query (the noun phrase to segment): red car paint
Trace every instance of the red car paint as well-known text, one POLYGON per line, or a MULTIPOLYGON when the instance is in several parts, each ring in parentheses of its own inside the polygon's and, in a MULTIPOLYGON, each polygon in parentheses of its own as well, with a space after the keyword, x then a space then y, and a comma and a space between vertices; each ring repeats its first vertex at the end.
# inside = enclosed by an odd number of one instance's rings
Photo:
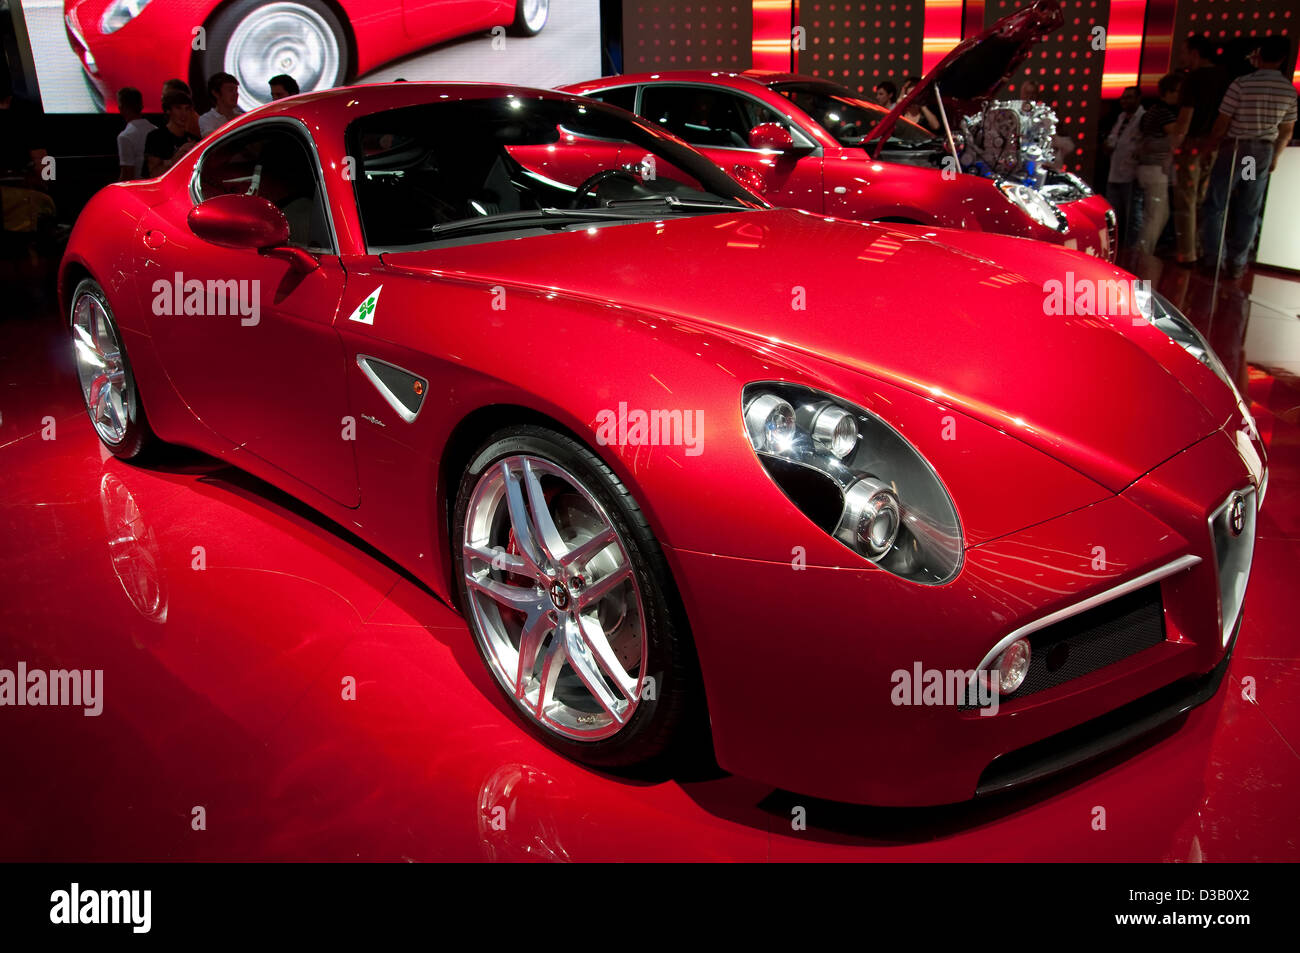
POLYGON ((970 798, 990 761, 1216 665, 1225 654, 1218 623, 1215 557, 1205 519, 1234 489, 1263 485, 1263 447, 1237 397, 1206 367, 1152 326, 1108 316, 1046 316, 1043 285, 1070 272, 1076 281, 1131 280, 1101 259, 1011 237, 826 220, 800 211, 758 208, 393 254, 368 253, 346 167, 345 128, 359 116, 425 102, 503 96, 590 102, 561 94, 485 86, 391 84, 304 95, 237 119, 159 179, 111 186, 94 197, 76 224, 60 271, 63 300, 86 273, 107 290, 152 425, 161 438, 207 451, 280 487, 377 547, 450 602, 453 589, 446 507, 461 475, 441 466, 461 428, 493 429, 519 407, 582 437, 630 489, 663 546, 698 648, 718 758, 732 772, 816 796, 882 804, 929 804, 970 798), (741 388, 761 379, 803 382, 863 406, 891 424, 930 462, 953 497, 964 530, 965 564, 944 586, 915 586, 864 560, 812 524, 768 478, 743 434, 741 388), (971 669, 1007 632, 1189 554, 1201 562, 1162 581, 1167 641, 1123 663, 1005 706, 992 719, 941 707, 890 706, 889 673, 912 666, 971 669), (274 116, 300 121, 318 153, 338 247, 305 274, 294 261, 211 245, 189 230, 190 177, 203 152, 244 126, 274 116), (173 276, 257 278, 272 289, 254 329, 232 319, 159 316, 150 308, 153 281, 173 276), (666 400, 701 413, 704 448, 603 446, 593 437, 599 411, 613 406, 660 407, 666 400), (360 352, 405 367, 429 381, 433 412, 405 425, 357 368, 360 352), (346 319, 382 283, 382 310, 371 325, 346 319), (358 421, 355 440, 339 440, 339 423, 350 416, 358 421), (509 309, 490 307, 499 287, 510 293, 509 309), (803 289, 806 310, 791 310, 794 287, 803 289), (793 572, 791 553, 803 552, 807 568, 793 572))
POLYGON ((563 90, 610 101, 610 91, 637 89, 636 110, 657 121, 645 105, 646 90, 689 87, 729 93, 764 126, 773 122, 801 132, 803 148, 782 152, 755 141, 710 146, 694 139, 691 143, 746 183, 756 171, 765 181, 764 197, 774 204, 826 215, 872 221, 903 221, 973 231, 995 232, 1057 243, 1112 261, 1115 257, 1112 208, 1102 195, 1092 194, 1057 203, 1066 220, 1062 231, 1040 223, 1005 197, 992 179, 958 172, 952 156, 935 155, 936 165, 915 165, 893 159, 884 146, 894 128, 906 128, 914 136, 934 136, 903 116, 913 102, 923 103, 935 85, 943 88, 951 122, 997 92, 1036 42, 1062 20, 1058 0, 1039 0, 955 47, 891 112, 865 101, 847 89, 813 77, 758 71, 742 73, 690 70, 613 76, 566 86, 563 90), (793 84, 819 90, 873 117, 874 127, 862 128, 864 145, 845 145, 783 91, 793 84), (939 158, 953 163, 948 172, 938 164, 939 158))

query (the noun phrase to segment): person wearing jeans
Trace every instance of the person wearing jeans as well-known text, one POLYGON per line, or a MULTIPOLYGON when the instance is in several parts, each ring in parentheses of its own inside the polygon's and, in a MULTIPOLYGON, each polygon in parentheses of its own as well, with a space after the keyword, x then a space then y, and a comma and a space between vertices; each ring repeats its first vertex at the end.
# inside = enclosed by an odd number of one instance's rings
POLYGON ((1258 53, 1260 68, 1233 81, 1226 91, 1210 138, 1219 148, 1202 214, 1203 265, 1210 273, 1221 267, 1231 279, 1243 276, 1256 236, 1268 180, 1294 130, 1297 117, 1297 91, 1279 70, 1291 52, 1288 38, 1276 35, 1263 38, 1258 53), (1223 240, 1222 260, 1219 256, 1221 236, 1223 240))
POLYGON ((1163 76, 1158 85, 1159 100, 1146 111, 1140 126, 1142 136, 1137 153, 1137 180, 1143 191, 1143 219, 1136 246, 1143 254, 1154 254, 1155 247, 1169 218, 1169 186, 1172 169, 1173 150, 1176 144, 1174 134, 1177 123, 1177 106, 1182 77, 1176 74, 1163 76))
POLYGON ((1181 91, 1177 133, 1182 139, 1174 157, 1174 180, 1171 190, 1172 211, 1179 264, 1189 268, 1198 258, 1197 210, 1206 197, 1210 173, 1217 158, 1209 144, 1209 137, 1218 113, 1218 109, 1229 82, 1228 74, 1214 61, 1215 43, 1206 35, 1188 36, 1184 46, 1184 61, 1188 69, 1181 91))
POLYGON ((1125 248, 1133 244, 1140 224, 1140 205, 1137 200, 1135 180, 1137 167, 1136 150, 1140 140, 1139 127, 1144 114, 1138 87, 1127 87, 1120 97, 1121 111, 1105 140, 1104 147, 1111 157, 1106 193, 1106 197, 1116 211, 1118 222, 1118 243, 1125 248))

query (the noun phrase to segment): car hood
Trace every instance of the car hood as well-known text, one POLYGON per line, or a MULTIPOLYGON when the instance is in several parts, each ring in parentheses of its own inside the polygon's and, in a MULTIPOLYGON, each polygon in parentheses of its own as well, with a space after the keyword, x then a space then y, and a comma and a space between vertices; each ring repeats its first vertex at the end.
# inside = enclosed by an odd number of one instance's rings
POLYGON ((958 44, 933 68, 926 74, 911 93, 899 101, 894 108, 867 137, 867 141, 877 138, 878 130, 889 130, 914 102, 927 102, 936 84, 945 100, 959 102, 975 102, 994 95, 1026 58, 1035 44, 1062 25, 1064 20, 1059 0, 1035 0, 1035 2, 1002 18, 987 30, 958 44))
POLYGON ((1045 283, 1052 280, 1102 280, 1124 274, 1095 258, 1040 243, 1000 236, 978 236, 997 252, 991 256, 945 244, 942 230, 832 220, 793 210, 770 210, 621 225, 383 256, 387 267, 578 296, 700 325, 741 338, 769 353, 785 349, 805 359, 829 361, 939 400, 1056 457, 1115 492, 1223 424, 1164 365, 1169 352, 1183 353, 1152 328, 1145 337, 1121 330, 1130 319, 1047 314, 1045 283))

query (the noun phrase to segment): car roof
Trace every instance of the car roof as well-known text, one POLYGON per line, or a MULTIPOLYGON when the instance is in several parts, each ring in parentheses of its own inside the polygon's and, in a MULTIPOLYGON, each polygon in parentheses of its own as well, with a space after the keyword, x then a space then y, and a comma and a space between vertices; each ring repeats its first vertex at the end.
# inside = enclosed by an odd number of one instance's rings
MULTIPOLYGON (((308 122, 332 120, 331 125, 337 124, 341 109, 346 113, 345 123, 350 123, 357 117, 387 110, 444 101, 461 101, 514 96, 525 99, 583 102, 579 97, 566 92, 512 85, 468 82, 458 83, 403 81, 346 86, 300 94, 265 104, 240 117, 238 121, 261 119, 277 116, 286 116, 300 119, 308 122)), ((233 123, 221 126, 222 132, 233 127, 233 123)))
MULTIPOLYGON (((559 87, 560 91, 583 92, 637 84, 679 82, 700 83, 738 89, 768 88, 781 84, 795 82, 844 88, 834 81, 804 74, 763 70, 751 70, 740 72, 695 69, 697 70, 670 70, 609 76, 559 87)), ((860 95, 849 90, 854 95, 860 95)))
POLYGON ((612 87, 645 83, 674 81, 703 83, 727 86, 734 88, 751 88, 755 85, 768 85, 763 78, 752 74, 715 70, 666 70, 604 77, 559 87, 561 90, 572 91, 612 87))

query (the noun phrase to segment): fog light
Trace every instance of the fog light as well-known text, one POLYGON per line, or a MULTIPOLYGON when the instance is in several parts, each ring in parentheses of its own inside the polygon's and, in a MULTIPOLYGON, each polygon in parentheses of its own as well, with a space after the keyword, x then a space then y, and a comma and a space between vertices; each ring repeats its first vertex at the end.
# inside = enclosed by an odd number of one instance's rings
POLYGON ((845 494, 844 507, 836 536, 874 562, 883 558, 894 545, 900 525, 900 511, 897 497, 890 488, 874 479, 865 478, 853 484, 845 494))
POLYGON ((998 657, 992 666, 998 677, 999 693, 1004 695, 1013 693, 1022 685, 1028 673, 1031 657, 1030 643, 1025 639, 1020 639, 1010 644, 998 657))

